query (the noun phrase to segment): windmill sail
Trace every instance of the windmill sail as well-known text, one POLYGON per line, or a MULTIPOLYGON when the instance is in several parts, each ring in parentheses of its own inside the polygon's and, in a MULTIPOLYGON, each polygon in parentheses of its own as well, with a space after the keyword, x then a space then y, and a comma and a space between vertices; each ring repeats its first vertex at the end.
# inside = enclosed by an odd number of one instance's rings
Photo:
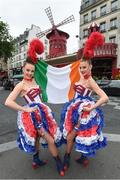
POLYGON ((70 16, 64 20, 60 22, 60 23, 56 25, 56 28, 69 23, 75 21, 75 19, 73 15, 70 16))
POLYGON ((69 23, 75 21, 75 19, 73 15, 70 16, 64 20, 59 23, 60 24, 55 25, 54 22, 54 21, 51 9, 50 7, 49 7, 45 9, 45 11, 52 25, 52 27, 44 31, 41 31, 35 35, 39 38, 40 38, 44 36, 50 32, 51 30, 56 29, 58 29, 56 28, 61 26, 69 23))

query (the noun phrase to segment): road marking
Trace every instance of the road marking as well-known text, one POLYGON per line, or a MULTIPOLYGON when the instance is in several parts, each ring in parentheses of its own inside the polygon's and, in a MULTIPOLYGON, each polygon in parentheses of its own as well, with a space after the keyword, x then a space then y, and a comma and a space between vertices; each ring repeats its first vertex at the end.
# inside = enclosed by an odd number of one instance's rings
MULTIPOLYGON (((12 141, 7 143, 1 144, 0 145, 0 153, 3 152, 11 150, 15 148, 17 148, 17 142, 16 141, 12 141)), ((106 139, 111 142, 120 142, 120 134, 114 134, 104 133, 104 136, 108 138, 106 139)))
POLYGON ((104 136, 106 136, 108 141, 115 142, 120 142, 120 134, 114 134, 104 133, 104 136))
POLYGON ((7 143, 1 144, 0 145, 0 153, 6 151, 11 150, 17 147, 17 142, 16 141, 12 141, 7 143))
POLYGON ((120 110, 120 104, 119 106, 115 106, 114 109, 120 110))

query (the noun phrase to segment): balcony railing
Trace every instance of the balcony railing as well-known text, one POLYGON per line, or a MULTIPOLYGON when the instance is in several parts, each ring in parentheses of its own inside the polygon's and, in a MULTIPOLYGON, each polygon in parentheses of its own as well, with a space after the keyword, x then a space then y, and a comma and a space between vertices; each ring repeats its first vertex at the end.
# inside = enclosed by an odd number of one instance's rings
MULTIPOLYGON (((111 57, 112 58, 117 56, 117 49, 118 45, 115 43, 105 43, 104 45, 96 48, 94 52, 94 58, 99 57, 99 58, 106 57, 111 57)), ((82 47, 81 50, 80 48, 77 55, 78 57, 76 58, 80 59, 82 57, 83 49, 82 47)))
POLYGON ((117 55, 117 44, 113 43, 105 43, 104 45, 95 49, 94 53, 94 57, 116 57, 117 55))

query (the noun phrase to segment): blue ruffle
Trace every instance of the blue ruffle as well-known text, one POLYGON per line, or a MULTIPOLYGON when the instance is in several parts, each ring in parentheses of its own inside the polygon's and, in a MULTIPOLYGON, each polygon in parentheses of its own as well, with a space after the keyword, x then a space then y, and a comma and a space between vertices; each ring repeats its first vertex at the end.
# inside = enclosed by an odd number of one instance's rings
MULTIPOLYGON (((68 107, 72 105, 70 104, 73 104, 75 101, 75 99, 72 99, 72 100, 64 104, 64 105, 61 111, 61 113, 60 117, 61 115, 60 120, 60 130, 62 131, 63 130, 63 126, 66 114, 68 107)), ((74 119, 74 121, 76 116, 77 116, 78 119, 77 111, 76 110, 76 115, 75 114, 74 119)))
POLYGON ((35 146, 33 146, 29 144, 25 141, 25 137, 23 135, 20 130, 18 130, 19 136, 17 140, 18 147, 22 150, 23 150, 28 153, 32 153, 36 152, 36 150, 35 146), (23 144, 24 144, 24 145, 23 146, 23 144))
MULTIPOLYGON (((72 111, 72 115, 71 120, 72 118, 73 129, 76 124, 77 124, 79 116, 79 112, 78 111, 79 107, 83 101, 84 100, 92 102, 94 101, 93 98, 85 96, 83 97, 79 95, 77 97, 69 102, 66 103, 63 108, 61 114, 60 126, 62 133, 64 128, 64 123, 67 111, 70 106, 74 106, 73 105, 76 101, 80 103, 77 108, 72 111)), ((81 131, 88 130, 92 128, 93 126, 98 125, 97 133, 99 136, 101 132, 104 125, 104 117, 102 109, 98 108, 96 108, 96 115, 90 119, 89 120, 87 124, 82 124, 81 122, 79 129, 81 131)), ((87 156, 94 156, 97 149, 99 149, 106 146, 106 138, 103 138, 105 139, 101 142, 99 141, 95 143, 90 146, 85 146, 87 145, 76 143, 75 141, 75 146, 76 150, 83 152, 81 151, 83 151, 87 152, 87 156)), ((67 142, 66 139, 65 140, 63 136, 64 141, 63 139, 64 144, 65 143, 67 142)), ((85 154, 86 156, 86 153, 85 154)))
MULTIPOLYGON (((97 114, 97 116, 98 114, 100 119, 99 123, 96 119, 97 119, 96 116, 91 118, 87 124, 81 124, 79 130, 82 130, 80 131, 92 128, 93 125, 99 125, 98 129, 97 130, 97 131, 99 135, 104 125, 104 118, 102 110, 100 108, 96 108, 97 114)), ((80 99, 81 103, 80 104, 82 103, 82 99, 86 99, 86 98, 91 101, 92 101, 94 100, 90 97, 81 97, 79 94, 78 97, 75 99, 71 101, 68 103, 66 103, 62 110, 61 114, 60 127, 61 131, 63 131, 63 128, 65 127, 63 127, 65 119, 66 114, 69 106, 71 106, 76 100, 76 99, 80 99)), ((78 109, 79 108, 75 109, 74 109, 72 113, 72 119, 71 117, 72 121, 73 127, 78 123, 79 114, 78 109)))
POLYGON ((96 152, 96 150, 101 149, 99 148, 103 148, 107 145, 107 141, 105 137, 104 137, 103 141, 97 141, 97 142, 92 144, 89 146, 82 144, 76 142, 75 145, 75 150, 78 151, 87 156, 94 156, 96 152), (84 152, 86 153, 83 153, 84 152))
MULTIPOLYGON (((81 104, 83 99, 86 99, 90 101, 93 101, 93 98, 86 96, 82 97, 84 96, 79 95, 74 99, 73 99, 69 102, 65 103, 63 107, 61 112, 60 125, 60 130, 63 131, 63 126, 65 119, 66 113, 68 109, 68 107, 75 103, 77 99, 78 100, 80 101, 80 105, 81 104)), ((78 110, 78 109, 74 109, 72 113, 72 123, 74 127, 78 122, 79 115, 78 110)))
MULTIPOLYGON (((30 103, 30 107, 38 106, 37 107, 39 108, 40 114, 42 118, 42 121, 44 129, 48 132, 48 128, 49 130, 47 120, 45 114, 45 113, 42 108, 40 104, 38 103, 32 103, 31 105, 30 103)), ((35 116, 35 112, 32 112, 31 114, 33 123, 35 127, 38 126, 38 122, 36 120, 35 116)))

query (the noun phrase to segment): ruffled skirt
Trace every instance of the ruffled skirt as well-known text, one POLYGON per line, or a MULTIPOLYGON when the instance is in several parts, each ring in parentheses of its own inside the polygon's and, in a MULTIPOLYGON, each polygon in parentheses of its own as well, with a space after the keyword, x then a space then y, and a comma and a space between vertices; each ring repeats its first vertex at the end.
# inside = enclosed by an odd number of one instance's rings
MULTIPOLYGON (((32 107, 37 106, 37 110, 36 111, 31 113, 27 112, 21 111, 18 112, 17 124, 18 128, 18 137, 17 142, 20 149, 23 150, 28 153, 31 152, 35 152, 36 150, 35 146, 36 138, 38 137, 38 133, 37 129, 44 128, 45 132, 48 132, 53 138, 56 145, 56 146, 60 146, 61 144, 62 134, 54 118, 54 115, 50 108, 46 105, 42 103, 33 103, 29 105, 26 105, 32 107)), ((40 141, 43 147, 47 147, 48 145, 45 139, 41 138, 41 141, 40 141)))
POLYGON ((102 129, 104 125, 104 118, 102 110, 100 108, 96 108, 90 112, 81 111, 83 110, 83 106, 90 106, 90 105, 95 103, 93 99, 90 97, 83 97, 79 95, 78 97, 69 102, 64 105, 61 115, 60 128, 63 133, 63 138, 65 143, 66 143, 66 139, 68 134, 73 130, 78 123, 78 121, 80 121, 80 125, 76 132, 75 143, 75 150, 82 153, 86 156, 91 156, 95 155, 96 150, 106 146, 106 139, 104 136, 103 138, 102 129))

